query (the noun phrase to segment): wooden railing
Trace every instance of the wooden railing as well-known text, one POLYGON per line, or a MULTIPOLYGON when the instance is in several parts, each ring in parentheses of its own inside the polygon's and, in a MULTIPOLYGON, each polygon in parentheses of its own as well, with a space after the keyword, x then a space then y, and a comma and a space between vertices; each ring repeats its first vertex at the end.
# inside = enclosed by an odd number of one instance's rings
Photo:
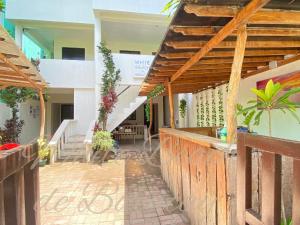
POLYGON ((86 162, 90 162, 92 154, 92 142, 94 131, 94 127, 96 123, 96 120, 92 120, 94 121, 91 121, 85 137, 84 141, 86 152, 86 162))
POLYGON ((22 147, 15 150, 0 152, 0 225, 40 225, 40 207, 39 184, 38 145, 36 144, 28 146, 22 147))
POLYGON ((243 225, 247 224, 256 225, 277 225, 281 224, 281 202, 282 198, 281 194, 282 186, 281 178, 282 164, 282 157, 291 157, 293 160, 293 174, 292 183, 293 187, 292 220, 292 224, 296 225, 300 224, 300 142, 296 142, 261 136, 257 136, 241 133, 238 136, 238 152, 237 175, 237 225, 243 225), (251 189, 253 180, 252 175, 253 164, 251 155, 253 150, 261 152, 261 171, 262 175, 261 180, 261 212, 259 213, 253 210, 251 189))
POLYGON ((51 164, 55 162, 58 159, 60 159, 60 155, 61 151, 63 148, 65 143, 67 143, 69 137, 73 135, 74 135, 75 131, 74 132, 76 120, 64 120, 59 127, 52 138, 49 143, 50 151, 50 162, 51 164))

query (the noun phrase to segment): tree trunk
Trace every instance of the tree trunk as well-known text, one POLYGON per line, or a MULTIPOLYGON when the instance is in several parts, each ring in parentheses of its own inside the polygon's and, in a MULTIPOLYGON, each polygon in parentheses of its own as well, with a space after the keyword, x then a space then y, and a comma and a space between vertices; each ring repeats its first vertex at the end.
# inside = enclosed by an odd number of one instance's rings
POLYGON ((268 113, 268 119, 269 131, 269 135, 271 138, 272 134, 272 129, 271 118, 272 120, 271 115, 271 111, 269 108, 268 113))

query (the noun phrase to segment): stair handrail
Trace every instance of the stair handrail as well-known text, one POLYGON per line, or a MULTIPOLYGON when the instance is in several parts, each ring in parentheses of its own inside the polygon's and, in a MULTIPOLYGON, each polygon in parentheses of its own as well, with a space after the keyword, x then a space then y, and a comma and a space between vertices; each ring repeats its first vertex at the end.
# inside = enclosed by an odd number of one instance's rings
POLYGON ((61 148, 62 150, 64 145, 68 140, 68 138, 74 134, 74 129, 73 125, 75 124, 76 120, 72 120, 66 119, 67 120, 63 120, 59 127, 56 131, 49 143, 50 151, 50 164, 54 163, 57 159, 60 159, 61 148))
POLYGON ((92 142, 94 131, 94 127, 96 123, 96 120, 92 120, 90 123, 89 127, 86 133, 86 135, 84 141, 85 146, 86 150, 86 162, 90 162, 92 151, 92 142))

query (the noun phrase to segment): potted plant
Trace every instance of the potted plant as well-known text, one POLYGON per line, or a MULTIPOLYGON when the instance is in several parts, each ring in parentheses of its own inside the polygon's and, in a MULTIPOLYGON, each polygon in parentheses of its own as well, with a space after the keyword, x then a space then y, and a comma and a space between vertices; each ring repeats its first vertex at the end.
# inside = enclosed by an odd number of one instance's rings
POLYGON ((100 156, 101 162, 102 163, 103 161, 107 161, 109 157, 109 154, 111 153, 115 154, 114 153, 113 151, 114 141, 110 132, 101 130, 103 131, 96 131, 93 137, 92 145, 94 152, 95 153, 100 156))
POLYGON ((269 80, 264 90, 259 90, 253 87, 251 90, 257 97, 257 99, 248 102, 248 106, 244 108, 243 106, 238 106, 240 109, 238 113, 239 115, 243 114, 246 115, 244 123, 248 124, 250 126, 251 121, 254 119, 254 125, 259 125, 261 120, 261 116, 266 112, 268 116, 268 120, 269 136, 272 136, 272 111, 275 109, 280 109, 284 113, 288 112, 296 119, 298 123, 300 123, 300 119, 296 112, 297 107, 299 107, 299 104, 289 100, 290 97, 300 92, 300 88, 294 88, 289 90, 284 93, 282 93, 284 86, 279 83, 274 84, 272 80, 269 80))
POLYGON ((39 152, 39 166, 42 167, 46 165, 49 159, 50 151, 49 147, 45 139, 38 139, 38 143, 39 149, 38 154, 39 152))
POLYGON ((187 107, 187 103, 185 99, 181 99, 180 101, 179 110, 181 118, 185 118, 187 107))

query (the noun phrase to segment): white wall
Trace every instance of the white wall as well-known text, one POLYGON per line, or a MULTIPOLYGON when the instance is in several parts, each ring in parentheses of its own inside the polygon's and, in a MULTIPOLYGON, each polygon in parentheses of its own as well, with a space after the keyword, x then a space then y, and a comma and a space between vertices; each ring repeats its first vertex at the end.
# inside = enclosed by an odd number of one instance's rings
POLYGON ((93 0, 93 7, 94 9, 105 10, 116 11, 131 12, 135 13, 154 14, 161 14, 161 12, 165 5, 169 0, 154 0, 150 1, 140 0, 111 0, 107 1, 99 0, 93 0))
POLYGON ((44 59, 42 59, 40 65, 40 70, 43 77, 45 81, 49 83, 49 87, 54 88, 94 88, 95 84, 95 72, 94 61, 69 60, 44 59))
POLYGON ((10 118, 11 114, 11 110, 3 103, 0 103, 0 127, 3 127, 4 123, 5 123, 6 119, 10 118))
POLYGON ((75 89, 74 92, 74 119, 77 120, 76 130, 77 128, 77 134, 86 134, 87 131, 91 121, 95 119, 96 118, 95 111, 96 113, 95 104, 95 89, 75 89))
MULTIPOLYGON (((252 77, 242 80, 239 91, 239 103, 246 105, 249 100, 254 100, 256 99, 255 95, 251 92, 250 88, 256 87, 256 82, 259 81, 286 74, 299 70, 300 66, 300 61, 296 61, 287 65, 264 72, 252 77)), ((300 141, 300 124, 288 113, 284 114, 281 110, 274 110, 272 113, 272 136, 287 139, 296 140, 300 141)), ((267 116, 265 113, 262 118, 260 126, 252 126, 252 129, 256 132, 261 135, 268 135, 268 123, 267 116)), ((223 91, 224 97, 223 95, 225 105, 224 112, 224 118, 226 121, 226 86, 224 85, 220 87, 223 91)), ((196 112, 195 103, 192 103, 194 114, 194 118, 190 118, 190 123, 195 124, 196 117, 197 113, 196 112)), ((242 118, 238 118, 239 122, 239 125, 242 125, 242 118)), ((197 95, 203 94, 203 92, 194 95, 194 100, 197 95)), ((299 117, 300 115, 300 109, 297 110, 299 117)), ((215 102, 219 101, 218 100, 217 93, 215 102)), ((206 94, 209 91, 205 91, 206 94)))
POLYGON ((8 19, 23 20, 38 20, 42 21, 65 22, 80 23, 93 24, 93 19, 92 0, 53 0, 49 1, 41 0, 31 0, 29 3, 28 0, 8 0, 7 3, 6 11, 8 19))

